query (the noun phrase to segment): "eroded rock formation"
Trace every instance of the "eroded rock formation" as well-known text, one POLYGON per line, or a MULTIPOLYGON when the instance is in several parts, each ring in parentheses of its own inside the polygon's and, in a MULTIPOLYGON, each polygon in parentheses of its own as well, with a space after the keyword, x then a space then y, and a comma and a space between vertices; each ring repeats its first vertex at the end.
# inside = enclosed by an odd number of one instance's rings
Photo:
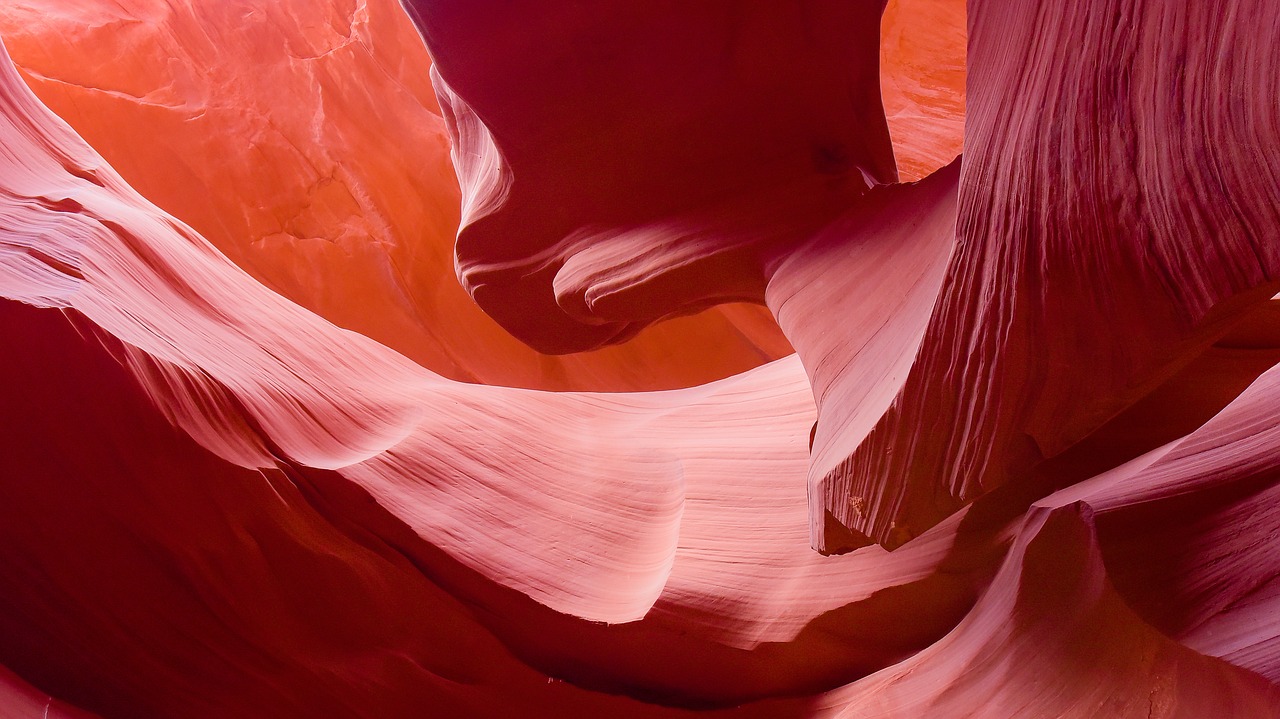
POLYGON ((1205 351, 1235 323, 1280 290, 1280 171, 1270 159, 1280 144, 1274 104, 1280 95, 1280 50, 1269 40, 1280 19, 1275 3, 1243 0, 1220 8, 1171 6, 1161 2, 1063 4, 1061 13, 1040 4, 971 3, 970 86, 955 251, 920 353, 897 399, 869 436, 815 491, 839 522, 895 546, 971 501, 1069 449, 1205 351))
POLYGON ((476 307, 456 281, 452 251, 459 210, 458 183, 449 161, 449 145, 430 79, 430 60, 412 24, 394 0, 304 2, 107 0, 15 0, 0 7, 0 32, 21 71, 44 102, 69 123, 143 194, 199 231, 233 261, 268 286, 344 328, 360 332, 447 377, 474 382, 555 389, 636 390, 689 386, 728 376, 791 352, 764 310, 746 305, 719 308, 654 329, 625 347, 569 357, 540 356, 510 336, 476 307))
POLYGON ((1162 3, 969 4, 928 0, 857 3, 566 3, 406 2, 435 58, 442 117, 432 114, 425 57, 390 3, 318 3, 314 14, 283 3, 10 4, 0 29, 26 50, 26 77, 78 130, 43 105, 0 49, 0 377, 0 715, 19 717, 1108 717, 1280 716, 1279 483, 1280 304, 1275 293, 1275 86, 1277 13, 1260 0, 1233 2, 1233 13, 1162 3), (512 340, 481 324, 470 355, 447 329, 460 302, 441 299, 437 314, 393 315, 389 287, 432 292, 451 200, 462 204, 457 252, 463 284, 497 321, 537 347, 560 352, 633 339, 589 360, 504 355, 512 340), (700 342, 720 342, 714 315, 644 326, 727 298, 763 302, 798 353, 772 361, 749 336, 699 365, 700 342), (349 254, 285 239, 264 253, 247 226, 313 191, 315 157, 344 173, 299 213, 298 233, 349 243, 349 254), (751 370, 665 392, 549 392, 456 381, 632 387, 658 363, 652 386, 751 370), (277 34, 294 61, 220 55, 236 30, 277 34), (275 117, 271 93, 310 98, 326 113, 254 135, 254 123, 275 117), (104 46, 128 60, 111 88, 68 73, 104 46), (369 245, 374 217, 440 223, 417 238, 369 245), (373 268, 403 252, 426 263, 387 285, 373 268), (210 77, 236 77, 245 106, 210 99, 210 77), (137 149, 178 150, 212 161, 171 168, 137 149), (141 194, 91 146, 99 142, 128 163, 141 194), (446 129, 462 193, 443 174, 446 129), (121 124, 151 114, 149 145, 121 124), (969 38, 968 118, 962 117, 965 37, 969 38), (67 28, 65 44, 36 42, 47 27, 67 28))

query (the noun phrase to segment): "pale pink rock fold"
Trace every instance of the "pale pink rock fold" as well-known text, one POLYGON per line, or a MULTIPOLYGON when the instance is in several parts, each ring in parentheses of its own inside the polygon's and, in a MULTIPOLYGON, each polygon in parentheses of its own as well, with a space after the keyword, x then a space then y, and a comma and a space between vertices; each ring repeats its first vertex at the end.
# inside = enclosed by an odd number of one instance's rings
POLYGON ((545 352, 574 352, 623 340, 655 320, 730 300, 761 300, 760 245, 798 239, 797 231, 819 226, 870 185, 897 180, 893 152, 880 100, 878 62, 881 2, 784 4, 719 0, 703 4, 639 2, 586 6, 533 2, 405 2, 432 54, 442 108, 452 119, 455 163, 464 182, 464 215, 455 250, 461 282, 482 308, 516 336, 545 352))
POLYGON ((668 393, 627 395, 551 394, 449 383, 359 335, 340 330, 255 283, 189 228, 143 200, 4 68, 2 248, 5 331, 24 340, 23 351, 4 355, 6 375, 24 379, 9 395, 3 451, 17 479, 4 484, 5 585, 24 589, 6 597, 4 661, 106 714, 297 716, 329 711, 372 716, 399 716, 429 701, 461 715, 485 716, 537 705, 549 712, 657 716, 681 712, 594 692, 544 675, 675 702, 729 706, 751 700, 746 714, 768 717, 800 711, 801 700, 771 698, 821 690, 902 657, 959 618, 994 553, 979 545, 972 581, 929 581, 951 546, 947 531, 892 560, 878 550, 832 562, 810 552, 804 524, 805 437, 814 418, 808 387, 794 359, 704 387, 668 393), (885 612, 876 595, 900 587, 921 631, 857 642, 862 630, 812 631, 814 622, 885 612), (611 656, 613 640, 685 659, 635 670, 636 655, 611 656), (216 649, 176 664, 154 661, 154 653, 188 656, 188 631, 216 649), (97 606, 82 624, 57 607, 97 606), (42 541, 59 527, 75 527, 58 542, 42 541))
MULTIPOLYGON (((560 314, 521 326, 546 343, 550 324, 572 327, 567 345, 622 335, 715 287, 766 301, 799 353, 718 381, 657 393, 547 392, 455 382, 264 287, 187 224, 153 205, 28 90, 0 47, 0 337, 0 374, 7 382, 0 415, 0 715, 222 717, 995 717, 1188 717, 1280 715, 1276 492, 1280 434, 1280 303, 1270 299, 1274 171, 1240 148, 1277 146, 1255 96, 1199 107, 1221 82, 1276 89, 1250 62, 1276 65, 1248 36, 1213 55, 1223 74, 1195 73, 1179 97, 1199 108, 1167 155, 1112 110, 1163 123, 1165 64, 1133 64, 1132 106, 1092 93, 1105 76, 1098 35, 1187 50, 1188 68, 1207 57, 1204 30, 1262 31, 1231 16, 1176 27, 1159 23, 1207 10, 1152 2, 1131 4, 1126 22, 1076 25, 1104 4, 976 5, 969 155, 947 158, 946 111, 907 150, 924 178, 912 183, 863 183, 891 170, 879 122, 864 157, 831 176, 780 152, 748 191, 715 183, 706 200, 681 208, 661 174, 605 174, 652 194, 616 196, 610 223, 580 224, 509 192, 615 192, 567 169, 599 158, 551 144, 575 188, 521 187, 519 131, 591 135, 649 170, 680 158, 628 147, 600 117, 633 131, 628 91, 664 92, 683 62, 714 50, 695 44, 651 65, 592 34, 644 44, 682 39, 679 27, 649 38, 623 32, 676 4, 587 8, 566 23, 561 3, 516 3, 510 18, 488 3, 420 3, 427 29, 456 27, 500 60, 542 74, 583 53, 600 63, 551 87, 573 100, 576 83, 667 69, 633 87, 594 87, 610 104, 566 129, 551 126, 579 106, 551 107, 520 75, 466 78, 463 46, 440 64, 440 91, 473 228, 504 212, 529 212, 533 256, 487 258, 497 274, 540 263, 553 268, 501 300, 518 323, 525 290, 560 314), (1079 122, 1115 119, 1090 135, 1073 115, 1043 117, 1048 88, 1085 94, 1079 122), (1063 64, 1048 29, 1080 31, 1081 58, 1063 64), (1090 151, 1100 138, 1141 150, 1129 164, 1090 151), (1193 254, 1174 230, 1207 227, 1193 254), (777 185, 763 181, 793 160, 799 169, 777 185), (540 235, 548 211, 570 231, 540 235), (1065 72, 1096 82, 1054 83, 1065 72), (1010 65, 1011 52, 1044 52, 1010 65)), ((877 4, 814 3, 814 15, 770 3, 710 4, 743 21, 740 31, 783 57, 796 51, 804 24, 768 38, 769 19, 878 17, 877 4)), ((830 89, 826 76, 799 83, 795 105, 773 108, 760 136, 705 133, 727 98, 684 91, 687 128, 726 142, 726 156, 790 130, 794 114, 830 89)), ((324 52, 333 27, 301 21, 288 47, 324 52)), ((749 73, 724 93, 749 106, 773 80, 749 73)), ((924 104, 931 80, 913 79, 902 97, 924 104)), ((820 42, 783 79, 835 51, 820 42)), ((768 60, 740 48, 727 55, 759 71, 768 60)), ((690 20, 733 36, 702 8, 690 20)), ((849 51, 874 64, 874 42, 849 51)))
MULTIPOLYGON (((1144 1, 1121 5, 1099 2, 971 3, 965 160, 960 182, 957 246, 919 354, 897 399, 858 450, 823 478, 816 515, 829 510, 839 523, 894 548, 976 498, 1070 448, 1199 355, 1248 311, 1280 289, 1280 170, 1267 158, 1280 143, 1275 103, 1280 94, 1280 49, 1271 39, 1280 21, 1280 6, 1261 0, 1238 0, 1219 6, 1144 1)), ((829 541, 838 542, 846 530, 834 530, 829 541)))
MULTIPOLYGON (((861 197, 846 214, 817 232, 807 243, 783 249, 768 270, 767 302, 806 368, 819 413, 811 440, 810 487, 810 529, 814 544, 827 552, 847 551, 867 543, 865 535, 847 532, 826 507, 824 478, 863 442, 900 391, 917 354, 955 243, 956 189, 961 170, 959 159, 920 182, 880 187, 861 197), (838 330, 831 325, 839 317, 838 330)), ((846 508, 856 514, 870 510, 864 497, 849 497, 846 508)))
POLYGON ((841 717, 896 717, 977 716, 993 718, 1035 716, 1076 717, 1142 717, 1271 716, 1280 711, 1280 691, 1259 676, 1195 652, 1167 638, 1135 616, 1111 585, 1098 543, 1093 512, 1085 502, 1057 508, 1034 508, 1028 513, 1003 566, 971 613, 946 637, 906 661, 872 675, 834 694, 848 693, 841 717))
POLYGON ((791 352, 765 309, 737 304, 657 326, 624 346, 568 357, 543 356, 511 337, 473 303, 456 280, 452 251, 459 215, 459 188, 449 156, 449 142, 430 79, 430 59, 412 23, 394 0, 123 0, 13 0, 0 6, 0 30, 22 74, 40 98, 80 133, 144 196, 185 221, 254 278, 340 326, 359 332, 454 380, 549 389, 643 390, 695 385, 734 374, 791 352))
POLYGON ((1280 521, 1276 509, 1276 478, 1280 476, 1280 403, 1280 365, 1264 373, 1222 411, 1193 432, 1117 468, 1041 500, 1047 507, 1083 499, 1095 508, 1105 556, 1118 586, 1127 603, 1163 632, 1198 651, 1256 671, 1274 682, 1280 675, 1280 660, 1277 656, 1276 578, 1280 573, 1280 556, 1272 546, 1280 521))

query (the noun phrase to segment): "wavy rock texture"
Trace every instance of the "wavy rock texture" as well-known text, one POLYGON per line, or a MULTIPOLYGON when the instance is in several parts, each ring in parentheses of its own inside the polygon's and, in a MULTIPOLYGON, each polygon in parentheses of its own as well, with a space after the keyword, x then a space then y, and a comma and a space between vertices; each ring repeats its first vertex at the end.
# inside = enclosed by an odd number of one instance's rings
MULTIPOLYGON (((658 369, 662 383, 760 365, 714 382, 662 392, 550 392, 457 382, 457 374, 531 384, 636 386, 627 374, 657 361, 633 343, 541 374, 496 362, 509 340, 475 337, 488 353, 450 355, 453 366, 406 355, 307 307, 332 292, 380 308, 369 252, 352 232, 351 285, 317 282, 349 258, 307 256, 322 269, 279 295, 260 280, 301 267, 308 243, 284 243, 249 275, 242 234, 229 227, 214 241, 146 198, 30 91, 0 45, 0 333, 11 340, 0 352, 0 717, 1183 717, 1280 715, 1276 495, 1280 433, 1280 301, 1269 300, 1275 187, 1265 165, 1276 62, 1258 36, 1277 25, 1261 4, 1207 20, 1195 6, 1104 3, 972 4, 966 34, 957 2, 874 3, 706 3, 665 24, 660 4, 408 3, 437 61, 435 80, 462 190, 462 280, 497 320, 540 348, 560 351, 623 339, 651 321, 729 296, 765 301, 798 353, 766 364, 751 339, 695 370, 658 369), (969 118, 961 109, 964 38, 970 38, 969 118), (1104 78, 1132 78, 1129 94, 1098 91, 1104 78), (1173 233, 1195 226, 1204 242, 1189 246, 1173 233), (966 158, 953 159, 966 121, 966 158)), ((357 85, 372 105, 389 92, 375 128, 332 117, 297 136, 368 185, 349 230, 394 196, 406 217, 449 195, 443 181, 388 183, 373 167, 405 158, 376 128, 401 127, 422 157, 444 148, 402 20, 378 5, 150 3, 0 10, 34 58, 42 27, 83 28, 42 60, 67 71, 99 42, 176 57, 166 68, 239 68, 248 118, 267 111, 270 92, 318 82, 326 109, 357 85), (277 29, 302 66, 271 55, 219 60, 236 26, 249 34, 277 29)), ((27 78, 80 113, 150 183, 165 163, 131 156, 118 123, 181 88, 140 72, 126 99, 37 77, 27 78)), ((264 212, 230 183, 191 180, 219 197, 199 212, 264 212)), ((192 178, 292 163, 227 153, 225 165, 189 168, 192 178)), ((649 347, 701 351, 672 338, 713 336, 704 314, 649 347)), ((446 345, 445 314, 414 316, 412 329, 446 345)), ((155 147, 180 148, 203 130, 169 128, 155 147)), ((281 170, 279 198, 307 187, 305 175, 281 170)), ((310 218, 319 234, 338 232, 330 206, 310 218)), ((439 256, 438 237, 395 247, 439 256)))
POLYGON ((265 284, 337 324, 373 338, 444 376, 465 381, 555 389, 637 390, 689 386, 728 376, 791 352, 765 311, 753 306, 723 307, 653 329, 624 347, 560 359, 539 355, 508 335, 476 307, 457 284, 451 250, 458 223, 458 184, 449 162, 449 143, 430 82, 430 61, 412 25, 393 0, 262 3, 256 0, 16 1, 0 7, 0 31, 20 69, 41 99, 65 119, 144 195, 190 224, 235 262, 265 284))
MULTIPOLYGON (((786 250, 771 272, 765 297, 807 369, 820 414, 812 434, 810 487, 821 488, 821 480, 861 444, 879 418, 889 409, 918 351, 954 245, 959 164, 959 159, 919 183, 879 187, 866 194, 843 216, 822 229, 808 243, 786 250), (833 332, 828 325, 832 316, 841 318, 840 332, 833 332)), ((812 533, 823 540, 822 550, 834 553, 867 543, 861 534, 848 531, 825 506, 826 497, 817 492, 810 497, 812 533)), ((862 498, 849 498, 847 508, 857 516, 867 509, 862 498)))
POLYGON ((1280 173, 1268 158, 1280 143, 1274 108, 1280 92, 1280 50, 1270 40, 1280 20, 1275 3, 1243 0, 1212 9, 1153 2, 1028 3, 1011 6, 972 2, 965 163, 959 199, 957 246, 918 358, 891 407, 854 454, 819 481, 817 511, 828 510, 840 524, 895 547, 968 502, 1071 447, 1199 355, 1239 318, 1280 289, 1280 173))
POLYGON ((1109 583, 1088 504, 1081 503, 1054 510, 1032 509, 992 586, 963 621, 949 635, 911 658, 853 685, 842 716, 1179 716, 1274 716, 1280 709, 1280 692, 1259 676, 1195 652, 1167 638, 1137 618, 1109 583), (1047 682, 1070 691, 1045 690, 1047 682))
MULTIPOLYGON (((340 330, 258 285, 187 228, 139 196, 7 74, 5 147, 14 159, 5 180, 5 296, 5 330, 26 340, 26 352, 5 355, 6 371, 30 380, 12 391, 8 417, 29 417, 4 435, 8 466, 5 585, 25 588, 6 598, 4 663, 82 705, 110 715, 406 715, 430 701, 460 715, 488 715, 542 705, 549 715, 678 713, 577 687, 660 697, 665 704, 726 707, 749 701, 759 717, 800 713, 804 701, 768 699, 815 691, 911 652, 930 632, 883 633, 853 618, 898 611, 880 596, 889 590, 926 609, 919 626, 946 627, 972 599, 975 581, 930 580, 950 544, 946 532, 891 561, 873 553, 832 563, 809 551, 804 526, 804 435, 813 417, 807 386, 794 360, 698 389, 651 395, 573 395, 457 385, 437 377, 358 335, 340 330), (99 606, 99 618, 72 629, 62 607, 99 606), (180 663, 157 661, 156 655, 183 655, 190 637, 173 626, 197 633, 204 650, 180 663), (62 526, 76 529, 57 543, 41 540, 62 526), (60 406, 39 387, 64 387, 60 406), (76 561, 69 548, 96 547, 76 561)), ((948 574, 980 576, 996 555, 982 547, 948 574)))
MULTIPOLYGON (((478 303, 515 335, 546 352, 573 352, 623 340, 655 320, 731 299, 762 301, 765 281, 760 268, 772 246, 798 243, 838 215, 866 188, 898 179, 882 101, 878 65, 881 2, 800 4, 724 2, 699 5, 632 2, 584 11, 546 3, 405 2, 419 23, 435 60, 436 84, 455 144, 454 158, 462 183, 464 211, 456 249, 461 281, 478 303)), ((950 161, 958 150, 963 74, 962 5, 912 0, 897 4, 884 33, 899 50, 886 68, 896 129, 913 178, 950 161), (925 17, 934 17, 935 33, 904 44, 903 26, 925 17)))

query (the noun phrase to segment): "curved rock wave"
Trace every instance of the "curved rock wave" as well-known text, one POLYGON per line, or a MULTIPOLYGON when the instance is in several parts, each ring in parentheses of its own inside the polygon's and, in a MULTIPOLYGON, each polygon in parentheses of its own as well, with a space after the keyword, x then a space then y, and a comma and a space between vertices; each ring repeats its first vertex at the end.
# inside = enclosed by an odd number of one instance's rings
MULTIPOLYGON (((1280 713, 1275 537, 1280 333, 1271 273, 1273 175, 1249 150, 1276 146, 1264 107, 1276 64, 1255 41, 1271 16, 1241 0, 1263 23, 1197 16, 1204 9, 1142 2, 1108 25, 1104 3, 970 8, 970 109, 964 160, 947 158, 956 87, 911 63, 944 56, 960 35, 939 23, 932 51, 894 56, 880 42, 913 11, 955 18, 955 6, 919 1, 894 4, 882 28, 879 5, 710 3, 673 28, 650 2, 564 14, 557 3, 410 2, 437 61, 438 90, 466 198, 458 252, 464 280, 501 322, 542 348, 560 351, 618 339, 663 316, 728 297, 765 301, 798 353, 713 382, 661 392, 550 392, 458 382, 296 303, 250 275, 205 236, 138 193, 81 137, 38 100, 0 49, 0 333, 0 375, 7 379, 0 426, 0 714, 24 717, 606 716, 610 717, 1269 716, 1280 713), (1196 105, 1219 90, 1168 80, 1212 54, 1203 29, 1231 40, 1220 61, 1227 108, 1196 105), (889 52, 907 78, 883 102, 914 103, 917 131, 883 116, 876 57, 889 52), (704 195, 685 196, 664 170, 723 157, 734 162, 698 164, 704 195), (579 67, 540 94, 526 76, 481 71, 516 64, 533 77, 579 67), (710 123, 773 96, 758 126, 710 123), (802 113, 848 140, 811 152, 816 127, 792 122, 802 113), (1115 65, 1131 69, 1130 94, 1102 92, 1115 65), (601 157, 631 157, 636 172, 599 171, 601 157), (672 115, 632 116, 669 93, 672 115), (911 182, 895 182, 894 156, 912 158, 911 182), (1064 64, 1061 42, 1101 56, 1064 64), (571 112, 595 95, 609 100, 594 117, 571 112), (1074 103, 1079 112, 1041 117, 1043 103, 1074 103), (669 144, 629 147, 639 131, 669 144), (1085 83, 1030 83, 1077 72, 1085 83), (673 137, 705 141, 689 156, 673 137), (859 45, 832 66, 850 32, 859 45), (1178 231, 1206 238, 1189 253, 1178 231), (526 244, 503 244, 515 226, 526 244)), ((359 50, 324 23, 299 23, 285 43, 300 63, 322 63, 359 50)), ((370 5, 334 3, 361 18, 370 5)))

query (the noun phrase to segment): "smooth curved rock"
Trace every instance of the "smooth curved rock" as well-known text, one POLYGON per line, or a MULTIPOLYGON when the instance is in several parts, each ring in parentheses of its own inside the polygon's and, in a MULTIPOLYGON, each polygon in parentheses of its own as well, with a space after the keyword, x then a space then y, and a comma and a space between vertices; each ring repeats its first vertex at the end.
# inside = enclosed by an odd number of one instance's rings
MULTIPOLYGON (((969 155, 934 169, 956 116, 944 109, 901 150, 929 174, 919 181, 811 196, 802 177, 785 192, 738 193, 630 225, 584 228, 546 286, 563 318, 588 329, 646 321, 669 301, 697 304, 705 286, 733 287, 767 301, 799 353, 715 382, 673 391, 629 393, 546 392, 453 382, 361 334, 342 329, 257 282, 191 227, 139 195, 84 140, 38 101, 0 51, 0 335, 0 378, 0 714, 126 717, 667 717, 1268 716, 1280 713, 1275 570, 1280 308, 1263 284, 1206 313, 1224 318, 1210 333, 1189 309, 1124 282, 1179 277, 1122 272, 1126 235, 1085 258, 1116 272, 1116 294, 1060 294, 1080 279, 1056 274, 1082 245, 1048 246, 1043 277, 996 263, 964 283, 960 270, 1065 234, 975 235, 982 196, 1011 212, 1060 207, 1018 204, 1027 187, 1011 181, 991 128, 997 79, 988 55, 969 87, 982 114, 969 155), (1066 409, 1110 406, 1080 438, 1044 419, 1058 451, 1023 468, 996 435, 972 435, 1004 474, 962 474, 980 488, 960 504, 940 477, 889 474, 885 487, 905 495, 831 495, 831 477, 849 457, 918 464, 957 423, 929 414, 893 436, 882 417, 903 417, 920 390, 969 380, 969 354, 994 368, 1039 365, 990 337, 987 311, 1026 311, 1029 294, 1054 311, 1066 338, 1086 335, 1092 311, 1114 299, 1116 326, 1089 339, 1166 363, 1134 392, 1109 395, 1127 365, 1092 361, 1056 375, 1078 394, 1066 409), (937 338, 937 324, 957 317, 976 324, 975 336, 937 338), (1187 337, 1164 347, 1170 314, 1186 321, 1187 337), (929 522, 887 526, 900 510, 929 522), (749 245, 745 266, 718 264, 749 245), (940 499, 922 516, 917 491, 940 499)), ((502 146, 482 107, 440 84, 455 135, 502 146)), ((512 166, 458 163, 469 199, 500 196, 512 166)), ((1058 384, 1021 385, 1014 369, 992 375, 987 399, 1058 396, 1058 384)), ((1206 293, 1239 267, 1224 253, 1183 258, 1206 293)), ((955 87, 913 79, 910 103, 955 99, 955 87)), ((1229 223, 1206 245, 1261 238, 1263 260, 1275 243, 1229 223)), ((975 401, 972 428, 1001 429, 1004 416, 975 401)), ((1026 13, 1004 5, 976 24, 974 43, 990 43, 998 12, 1026 13)), ((327 27, 297 19, 289 40, 329 37, 327 27)), ((1126 205, 1093 204, 1098 217, 1124 227, 1126 205)), ((1153 233, 1154 259, 1176 260, 1171 237, 1153 233)), ((1254 158, 1224 157, 1222 175, 1257 169, 1254 158)), ((1021 107, 1024 132, 1061 132, 1021 107)), ((1130 191, 1132 178, 1097 166, 1098 177, 1130 191)), ((1067 351, 1042 327, 1045 358, 1067 351)), ((487 5, 438 4, 439 12, 482 12, 487 5)), ((558 3, 514 6, 551 17, 558 3)), ((619 24, 599 7, 580 20, 619 24)), ((1204 194, 1205 212, 1226 212, 1222 200, 1204 194)), ((466 212, 502 213, 503 203, 466 212)))
POLYGON ((656 327, 625 346, 561 359, 538 354, 513 338, 476 307, 456 281, 451 249, 458 224, 458 183, 449 160, 449 142, 429 78, 430 60, 412 24, 394 0, 299 2, 200 0, 153 2, 15 0, 0 7, 0 31, 23 75, 43 101, 76 129, 141 193, 197 230, 242 268, 270 287, 344 328, 359 332, 450 378, 480 383, 553 389, 642 390, 691 386, 732 375, 791 352, 765 310, 748 306, 725 307, 656 327))
POLYGON ((731 707, 751 700, 747 715, 778 716, 802 710, 796 693, 820 691, 899 659, 960 618, 1000 548, 981 543, 959 559, 948 556, 952 527, 893 561, 876 549, 834 563, 809 552, 804 523, 805 434, 813 419, 808 388, 794 360, 698 389, 647 395, 569 395, 459 385, 439 378, 358 335, 340 330, 255 283, 193 232, 139 197, 10 73, 4 74, 6 150, 23 160, 4 173, 4 326, 25 348, 4 358, 6 375, 24 378, 6 412, 6 521, 5 586, 24 588, 5 596, 6 661, 103 714, 311 715, 338 707, 352 715, 395 716, 430 702, 475 717, 541 705, 547 712, 664 715, 663 703, 731 707), (918 632, 888 636, 840 627, 913 608, 918 632), (190 640, 165 629, 186 625, 207 647, 187 665, 152 661, 155 652, 186 656, 190 640), (58 605, 92 603, 100 610, 69 633, 58 605), (590 691, 583 686, 653 698, 650 706, 590 691), (635 668, 635 658, 666 654, 681 661, 635 668), (77 527, 59 543, 41 540, 59 527, 77 527), (616 656, 612 648, 630 643, 648 654, 616 656), (391 683, 372 694, 368 677, 391 683), (732 438, 707 428, 738 426, 732 438), (238 688, 212 693, 205 681, 238 688), (119 452, 136 442, 146 453, 119 452))
POLYGON ((788 4, 718 1, 700 5, 642 2, 587 7, 558 3, 406 2, 432 52, 442 107, 453 119, 454 161, 463 180, 465 209, 456 250, 461 281, 478 303, 512 333, 543 351, 561 353, 589 349, 626 338, 650 322, 728 299, 761 300, 760 245, 794 238, 796 231, 830 216, 869 186, 898 178, 879 94, 878 45, 881 2, 788 4))
POLYGON ((1143 2, 1120 8, 1112 3, 971 4, 966 154, 960 185, 957 248, 910 376, 892 406, 857 450, 821 480, 815 517, 828 510, 842 526, 827 541, 839 543, 850 528, 893 548, 980 496, 1070 448, 1198 356, 1240 318, 1280 290, 1280 174, 1267 157, 1280 141, 1274 106, 1280 94, 1280 56, 1271 38, 1280 9, 1262 0, 1239 0, 1222 7, 1143 2))
MULTIPOLYGON (((811 441, 810 485, 811 530, 815 546, 831 554, 867 544, 866 536, 850 531, 837 521, 826 503, 824 478, 864 441, 900 391, 917 354, 955 244, 956 190, 961 171, 958 160, 918 183, 880 187, 868 193, 843 216, 820 231, 807 244, 783 250, 770 271, 766 300, 807 369, 819 413, 811 441), (840 318, 839 332, 832 329, 833 318, 840 318)), ((865 497, 849 497, 846 508, 856 516, 871 510, 865 497)))
POLYGON ((1280 676, 1274 615, 1278 599, 1274 580, 1280 572, 1280 559, 1270 546, 1280 521, 1276 513, 1276 481, 1280 476, 1276 447, 1280 440, 1280 364, 1280 343, 1264 350, 1274 365, 1209 421, 1191 433, 1118 468, 1044 499, 1049 506, 1083 498, 1096 508, 1107 565, 1127 603, 1163 632, 1197 650, 1258 672, 1273 682, 1280 676))
POLYGON ((1280 691, 1258 676, 1183 647, 1137 619, 1110 584, 1098 546, 1092 513, 1086 503, 1051 510, 1038 508, 1029 513, 1006 562, 972 612, 949 635, 907 661, 865 679, 849 688, 855 695, 840 717, 1024 716, 1089 717, 1155 717, 1268 716, 1280 711, 1280 691))

